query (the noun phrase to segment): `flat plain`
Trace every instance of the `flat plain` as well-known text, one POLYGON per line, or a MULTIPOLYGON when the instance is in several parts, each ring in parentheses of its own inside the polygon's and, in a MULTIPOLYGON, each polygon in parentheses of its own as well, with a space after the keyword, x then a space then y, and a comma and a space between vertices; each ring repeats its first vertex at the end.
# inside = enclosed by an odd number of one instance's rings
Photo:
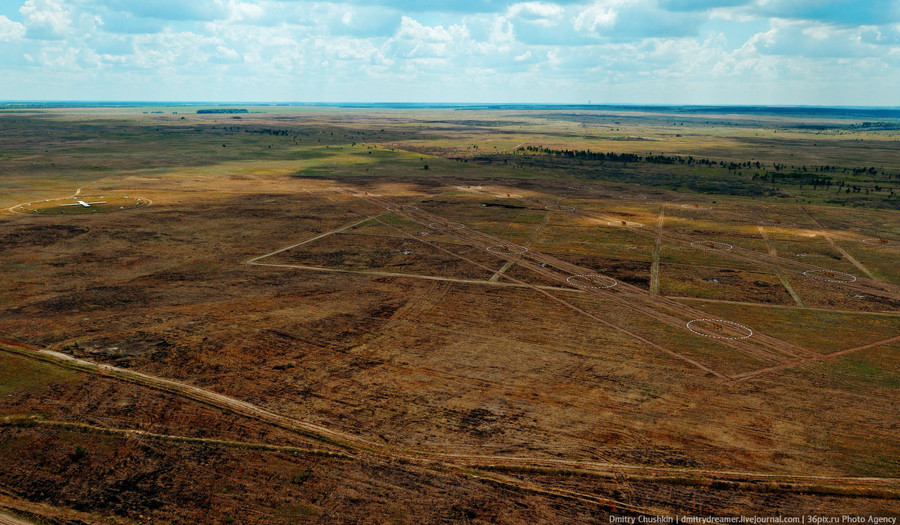
POLYGON ((236 522, 479 523, 609 523, 609 515, 854 514, 896 516, 900 497, 900 197, 900 122, 896 115, 724 113, 607 109, 250 107, 249 114, 200 114, 186 107, 5 109, 0 118, 0 512, 52 523, 236 522))

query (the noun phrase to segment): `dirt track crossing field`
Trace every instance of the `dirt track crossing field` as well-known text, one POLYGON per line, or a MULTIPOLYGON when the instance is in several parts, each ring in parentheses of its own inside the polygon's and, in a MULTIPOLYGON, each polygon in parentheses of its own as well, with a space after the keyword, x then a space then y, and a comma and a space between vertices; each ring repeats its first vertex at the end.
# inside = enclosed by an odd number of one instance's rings
MULTIPOLYGON (((61 422, 0 419, 0 426, 59 426, 81 431, 126 434, 137 438, 217 444, 231 447, 311 454, 351 459, 344 451, 352 453, 370 453, 410 461, 425 462, 440 461, 469 468, 495 469, 501 466, 532 468, 548 467, 574 469, 611 475, 616 473, 661 476, 678 474, 711 480, 776 480, 787 483, 848 484, 885 488, 891 491, 900 490, 900 481, 893 478, 779 475, 749 472, 657 468, 635 465, 498 455, 438 453, 396 448, 366 440, 359 437, 285 416, 215 392, 184 383, 110 366, 77 359, 67 355, 32 347, 6 340, 0 340, 0 350, 86 373, 117 379, 180 396, 298 433, 336 450, 332 451, 278 447, 262 444, 190 439, 144 433, 136 431, 111 429, 61 422)), ((526 489, 556 494, 564 497, 580 499, 605 507, 642 513, 652 512, 622 502, 583 494, 541 488, 531 483, 526 489)), ((862 349, 848 349, 844 353, 862 349)), ((893 497, 900 498, 899 491, 893 497)), ((900 340, 899 335, 891 340, 900 340)))

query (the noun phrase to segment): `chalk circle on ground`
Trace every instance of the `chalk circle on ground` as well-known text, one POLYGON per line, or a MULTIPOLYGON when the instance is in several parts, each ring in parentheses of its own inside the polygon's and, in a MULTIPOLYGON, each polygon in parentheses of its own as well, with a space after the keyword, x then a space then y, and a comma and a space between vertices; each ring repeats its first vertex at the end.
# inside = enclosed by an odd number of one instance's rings
POLYGON ((523 246, 512 243, 504 243, 499 245, 487 247, 486 250, 491 253, 508 256, 513 255, 520 255, 528 252, 528 247, 523 246))
POLYGON ((496 196, 494 197, 501 198, 522 198, 522 195, 518 194, 508 194, 499 193, 494 195, 496 196))
POLYGON ((621 227, 640 228, 645 226, 641 223, 629 221, 610 221, 606 223, 609 226, 621 227))
POLYGON ((379 197, 383 196, 381 194, 365 193, 353 193, 354 198, 355 197, 363 198, 374 197, 379 197))
POLYGON ((484 188, 481 186, 456 186, 457 189, 468 190, 481 190, 484 188))
POLYGON ((864 244, 884 247, 893 248, 900 248, 900 241, 893 240, 887 239, 877 239, 873 238, 871 239, 865 239, 862 241, 864 244))
POLYGON ((699 204, 681 204, 681 208, 697 210, 712 210, 712 207, 708 206, 702 206, 699 204))
POLYGON ((787 222, 775 220, 761 220, 758 224, 763 226, 782 227, 791 228, 797 226, 797 222, 787 222))
POLYGON ((687 329, 694 333, 708 338, 733 340, 746 339, 752 336, 754 332, 750 328, 735 322, 719 319, 696 319, 686 323, 687 329))
POLYGON ((385 207, 388 211, 397 212, 405 212, 414 211, 418 210, 418 207, 411 205, 399 205, 401 206, 393 205, 389 205, 385 207))
POLYGON ((810 270, 803 272, 803 275, 821 281, 837 283, 851 283, 857 280, 857 276, 843 272, 828 270, 810 270))
POLYGON ((690 243, 693 247, 702 249, 720 251, 727 251, 733 249, 733 246, 727 243, 720 242, 716 241, 694 241, 690 243))
POLYGON ((617 285, 619 282, 612 278, 598 274, 579 274, 570 276, 567 278, 567 282, 572 285, 580 288, 599 289, 611 288, 617 285))
POLYGON ((82 195, 81 196, 53 199, 47 199, 33 202, 23 203, 13 206, 9 210, 14 213, 25 214, 54 215, 62 214, 67 215, 82 215, 88 213, 108 213, 144 207, 153 204, 151 200, 146 198, 115 195, 108 195, 90 196, 82 195))
POLYGON ((444 222, 434 222, 429 224, 428 227, 432 229, 439 230, 458 230, 466 227, 465 225, 457 222, 448 221, 444 222))
POLYGON ((647 200, 647 196, 646 195, 636 194, 623 194, 618 196, 618 198, 626 200, 647 200))
POLYGON ((550 211, 573 212, 577 209, 573 206, 570 206, 557 204, 548 204, 544 206, 544 209, 550 211))

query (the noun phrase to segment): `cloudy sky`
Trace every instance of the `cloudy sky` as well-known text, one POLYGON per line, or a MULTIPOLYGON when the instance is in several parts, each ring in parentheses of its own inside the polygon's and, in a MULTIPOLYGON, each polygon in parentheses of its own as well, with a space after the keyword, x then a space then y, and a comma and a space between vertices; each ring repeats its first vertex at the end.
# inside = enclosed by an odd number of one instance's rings
POLYGON ((350 101, 751 104, 900 105, 900 0, 571 0, 513 2, 501 0, 352 0, 325 2, 294 0, 0 0, 0 100, 350 101))

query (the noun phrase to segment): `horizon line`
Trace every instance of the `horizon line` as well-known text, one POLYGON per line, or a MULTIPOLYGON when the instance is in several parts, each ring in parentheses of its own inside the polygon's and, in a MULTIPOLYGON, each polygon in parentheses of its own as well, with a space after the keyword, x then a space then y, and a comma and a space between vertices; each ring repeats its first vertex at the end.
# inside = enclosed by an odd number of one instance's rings
POLYGON ((580 107, 683 107, 706 108, 734 107, 741 108, 824 108, 847 109, 900 109, 900 105, 834 105, 812 104, 770 104, 748 103, 711 103, 707 104, 687 103, 635 102, 485 102, 435 102, 391 101, 250 101, 182 100, 119 100, 11 99, 0 99, 0 106, 16 104, 21 105, 125 105, 130 106, 153 105, 163 105, 167 104, 189 106, 203 105, 234 106, 242 105, 253 106, 445 106, 449 107, 460 106, 553 106, 580 107))

